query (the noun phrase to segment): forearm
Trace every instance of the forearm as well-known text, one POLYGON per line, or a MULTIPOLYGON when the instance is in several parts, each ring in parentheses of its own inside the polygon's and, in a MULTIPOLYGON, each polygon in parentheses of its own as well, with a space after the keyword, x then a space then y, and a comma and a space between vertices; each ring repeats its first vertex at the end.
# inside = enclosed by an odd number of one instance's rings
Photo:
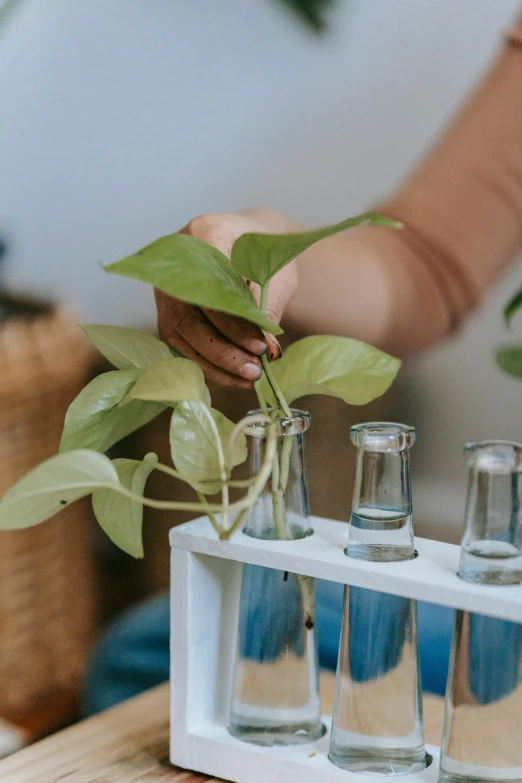
POLYGON ((365 340, 401 356, 409 355, 452 331, 480 298, 485 289, 522 247, 522 48, 514 31, 511 42, 507 43, 474 96, 412 177, 389 199, 376 206, 381 212, 404 223, 405 227, 400 233, 381 228, 363 227, 325 241, 308 251, 300 260, 300 284, 287 312, 287 323, 299 331, 344 334, 365 340))

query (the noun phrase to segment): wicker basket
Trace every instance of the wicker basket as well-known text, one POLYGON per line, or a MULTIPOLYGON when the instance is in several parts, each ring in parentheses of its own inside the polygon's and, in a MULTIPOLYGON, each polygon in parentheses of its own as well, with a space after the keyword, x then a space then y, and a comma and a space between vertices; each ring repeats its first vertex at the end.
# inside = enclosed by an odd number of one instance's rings
MULTIPOLYGON (((47 722, 64 719, 73 706, 79 678, 94 629, 96 598, 89 504, 79 502, 44 524, 25 530, 0 532, 0 715, 22 725, 38 728, 38 716, 48 715, 47 722)), ((69 404, 92 374, 94 353, 66 310, 22 301, 19 314, 0 324, 0 495, 30 469, 57 451, 65 412, 69 404)))

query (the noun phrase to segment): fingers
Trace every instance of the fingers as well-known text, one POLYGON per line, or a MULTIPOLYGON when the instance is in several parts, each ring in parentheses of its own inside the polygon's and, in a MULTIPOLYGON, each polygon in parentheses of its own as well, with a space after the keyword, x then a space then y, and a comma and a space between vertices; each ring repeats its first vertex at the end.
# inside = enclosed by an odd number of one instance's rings
POLYGON ((156 292, 156 300, 158 311, 158 325, 161 338, 185 356, 196 361, 203 367, 203 360, 209 365, 230 375, 235 376, 250 382, 258 380, 262 373, 260 358, 232 343, 216 329, 199 308, 166 296, 160 292, 156 292), (190 355, 186 352, 190 348, 190 355))
POLYGON ((276 337, 267 333, 265 337, 267 349, 267 357, 269 361, 273 361, 281 357, 282 353, 281 345, 280 344, 276 337))
POLYGON ((168 339, 164 337, 162 339, 186 358, 191 359, 197 363, 202 369, 205 375, 205 378, 209 386, 214 386, 245 390, 253 390, 253 382, 244 379, 220 369, 210 362, 205 359, 199 354, 184 340, 178 334, 168 339))
POLYGON ((228 257, 230 257, 233 244, 244 230, 243 225, 245 222, 239 215, 208 214, 194 217, 179 233, 185 233, 198 238, 215 247, 228 257))
POLYGON ((202 310, 204 314, 220 333, 233 343, 258 356, 262 356, 267 350, 262 331, 256 326, 238 317, 224 313, 205 309, 202 310))

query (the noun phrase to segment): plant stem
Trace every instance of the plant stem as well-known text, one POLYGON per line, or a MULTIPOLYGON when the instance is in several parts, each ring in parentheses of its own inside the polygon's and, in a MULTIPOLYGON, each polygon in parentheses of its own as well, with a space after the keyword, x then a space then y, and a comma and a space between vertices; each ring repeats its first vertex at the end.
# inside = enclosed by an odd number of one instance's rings
POLYGON ((254 388, 258 399, 261 411, 264 415, 268 415, 268 408, 261 386, 260 381, 256 381, 254 384, 254 388))
POLYGON ((268 381, 272 389, 278 404, 282 411, 287 417, 291 417, 292 415, 291 411, 279 386, 272 371, 268 357, 264 355, 261 360, 268 381))
POLYGON ((272 486, 271 490, 273 514, 274 514, 274 523, 278 540, 285 540, 288 538, 286 520, 286 509, 284 500, 284 496, 281 492, 280 487, 280 466, 277 454, 272 467, 272 486))
POLYGON ((268 293, 269 289, 270 279, 261 286, 260 303, 260 308, 262 312, 266 314, 267 307, 268 293))
POLYGON ((231 526, 228 530, 223 531, 220 535, 220 540, 228 540, 233 534, 242 524, 249 509, 245 509, 239 513, 231 526))
MULTIPOLYGON (((276 434, 269 436, 265 453, 265 458, 258 474, 254 477, 254 481, 251 489, 245 497, 238 501, 229 505, 228 510, 232 512, 239 512, 247 510, 253 506, 260 492, 266 483, 271 473, 273 460, 276 453, 276 434)), ((194 502, 157 500, 138 495, 122 485, 107 484, 107 490, 116 491, 134 501, 148 507, 160 510, 180 510, 197 512, 202 510, 202 504, 194 502)), ((223 505, 205 502, 204 511, 222 513, 226 510, 223 505)))
POLYGON ((223 509, 220 529, 226 529, 228 520, 229 494, 229 489, 227 484, 228 478, 224 453, 220 435, 212 413, 207 406, 202 406, 202 410, 204 411, 214 436, 216 443, 216 449, 218 458, 218 462, 220 474, 222 501, 223 509))
POLYGON ((288 436, 283 438, 280 456, 280 478, 279 485, 283 493, 285 492, 288 484, 290 465, 290 460, 292 448, 292 436, 288 436))
MULTIPOLYGON (((154 463, 154 469, 158 470, 163 473, 192 486, 196 492, 204 492, 207 488, 204 482, 196 482, 174 469, 160 463, 154 463)), ((212 484, 216 482, 208 482, 212 484)))
POLYGON ((216 517, 209 507, 208 502, 204 494, 198 490, 196 490, 197 495, 200 501, 204 507, 206 513, 212 525, 220 537, 221 537, 222 528, 216 517))

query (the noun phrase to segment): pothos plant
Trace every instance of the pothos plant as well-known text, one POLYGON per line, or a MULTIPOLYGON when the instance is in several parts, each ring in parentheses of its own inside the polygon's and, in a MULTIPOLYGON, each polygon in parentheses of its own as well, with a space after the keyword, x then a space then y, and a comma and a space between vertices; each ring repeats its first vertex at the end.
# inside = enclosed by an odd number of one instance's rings
MULTIPOLYGON (((290 404, 303 395, 322 394, 336 396, 353 405, 363 405, 385 393, 399 370, 399 361, 377 349, 356 340, 335 336, 309 336, 292 344, 280 359, 270 363, 263 357, 263 376, 255 385, 261 413, 234 423, 213 407, 201 368, 194 362, 182 357, 153 336, 124 327, 88 325, 82 327, 88 338, 115 368, 93 379, 73 401, 66 415, 59 453, 36 467, 9 490, 0 503, 0 529, 26 528, 42 522, 80 498, 91 495, 93 511, 102 529, 117 546, 134 557, 143 557, 142 531, 143 507, 205 513, 221 539, 226 539, 240 526, 270 477, 276 532, 281 539, 287 536, 284 492, 288 478, 289 439, 279 438, 279 418, 291 416, 290 404), (142 460, 110 459, 104 454, 116 443, 166 410, 171 407, 170 434, 172 465, 162 465, 154 453, 146 454, 142 460), (232 469, 246 460, 248 427, 261 422, 266 425, 266 447, 258 473, 245 480, 233 480, 232 469), (194 502, 151 499, 144 494, 147 481, 153 471, 160 471, 194 488, 194 502), (240 486, 246 491, 238 501, 230 502, 229 487, 240 486)), ((364 223, 399 228, 398 224, 376 213, 367 213, 318 230, 283 235, 245 234, 234 243, 230 259, 201 240, 181 233, 160 238, 134 254, 106 267, 108 273, 140 280, 190 304, 238 316, 277 336, 283 330, 266 316, 266 303, 271 279, 284 266, 318 240, 364 223), (244 278, 258 283, 262 291, 258 305, 244 278)))

